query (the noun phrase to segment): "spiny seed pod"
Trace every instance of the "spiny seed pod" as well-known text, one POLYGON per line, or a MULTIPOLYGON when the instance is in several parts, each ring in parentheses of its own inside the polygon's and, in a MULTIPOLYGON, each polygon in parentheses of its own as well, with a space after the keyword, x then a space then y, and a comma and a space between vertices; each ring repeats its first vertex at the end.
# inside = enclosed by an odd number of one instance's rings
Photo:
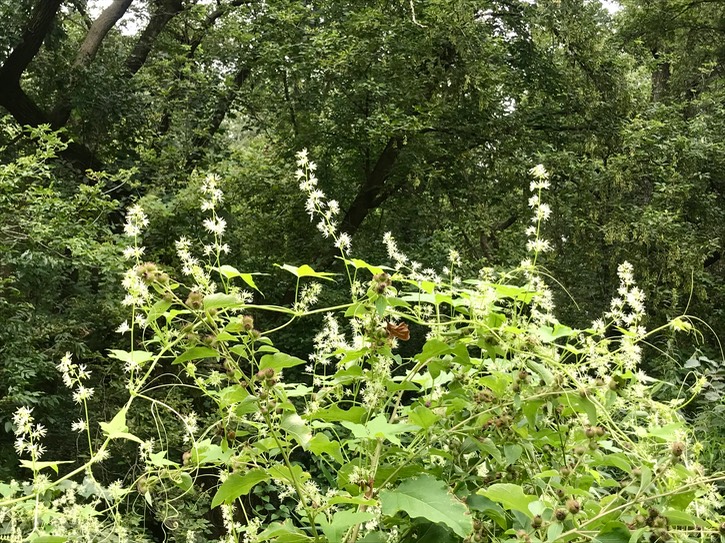
POLYGON ((517 537, 522 540, 526 541, 530 541, 530 537, 528 533, 524 530, 519 530, 517 533, 517 537))
POLYGON ((662 528, 659 528, 655 530, 654 529, 653 533, 658 539, 658 541, 663 542, 668 541, 671 537, 669 533, 666 529, 662 528))
POLYGON ((611 379, 608 383, 608 388, 613 391, 615 391, 619 389, 619 384, 615 379, 611 379))
POLYGON ((565 495, 566 494, 564 489, 562 488, 557 488, 555 491, 556 495, 560 498, 563 498, 565 495))
POLYGON ((264 374, 265 378, 270 379, 274 377, 275 375, 275 371, 273 368, 269 367, 264 370, 264 374))
POLYGON ((632 469, 632 476, 635 477, 639 477, 642 475, 642 471, 641 468, 637 467, 636 467, 632 469))
POLYGON ((567 466, 563 466, 559 471, 562 477, 567 477, 571 474, 572 470, 567 466))
POLYGON ((193 310, 201 309, 203 305, 203 296, 200 292, 196 291, 189 292, 189 294, 185 302, 186 306, 193 310))
POLYGON ((656 508, 653 507, 648 510, 648 516, 653 519, 659 516, 660 513, 659 512, 656 508))
POLYGON ((681 442, 675 442, 671 445, 671 449, 672 455, 678 458, 682 456, 684 454, 685 450, 685 444, 681 442))
POLYGON ((642 526, 645 524, 646 520, 644 516, 642 515, 636 515, 634 519, 634 524, 635 522, 636 526, 642 526))
POLYGON ((145 262, 137 266, 135 270, 137 275, 144 283, 149 284, 155 282, 158 273, 160 273, 155 263, 149 262, 145 262))
POLYGON ((599 444, 597 441, 593 440, 591 442, 590 440, 589 446, 588 444, 590 450, 594 451, 598 449, 599 448, 599 444))
POLYGON ((242 318, 242 325, 245 331, 249 331, 253 330, 254 326, 254 320, 252 316, 248 315, 244 315, 242 318))
POLYGON ((254 340, 256 340, 260 338, 262 333, 255 329, 252 329, 249 333, 250 337, 254 340))
POLYGON ((264 380, 266 376, 265 372, 262 369, 255 374, 255 378, 258 380, 264 380))
POLYGON ((532 520, 532 526, 534 529, 538 529, 542 527, 543 523, 543 519, 541 515, 536 515, 532 520))
POLYGON ((236 438, 236 432, 233 430, 229 430, 226 435, 228 441, 234 441, 236 438))
POLYGON ((559 521, 561 521, 565 520, 568 514, 568 511, 564 509, 557 509, 554 514, 555 518, 559 521))
POLYGON ((587 398, 589 394, 589 393, 588 389, 580 389, 579 392, 579 396, 582 398, 587 398))
POLYGON ((606 431, 603 427, 599 426, 595 426, 597 427, 594 427, 596 433, 598 437, 602 437, 605 435, 606 431))
POLYGON ((164 302, 165 301, 170 303, 174 301, 174 296, 173 292, 170 291, 166 291, 163 295, 164 302))
POLYGON ((577 500, 573 499, 569 499, 566 503, 566 507, 571 514, 575 515, 579 513, 581 508, 580 504, 577 500))
POLYGON ((587 451, 586 447, 582 446, 578 446, 574 448, 574 451, 573 451, 576 456, 583 456, 587 451))
POLYGON ((374 275, 371 285, 374 291, 378 294, 383 294, 388 287, 391 286, 392 282, 390 277, 387 273, 383 272, 382 273, 374 275))
POLYGON ((526 370, 521 370, 518 372, 518 376, 519 380, 524 381, 524 382, 528 380, 529 374, 526 370))
POLYGON ((182 465, 188 465, 191 459, 191 455, 192 456, 190 451, 185 451, 182 455, 182 465))
POLYGON ((652 526, 658 528, 666 528, 668 523, 666 518, 661 516, 654 518, 652 522, 652 526))
POLYGON ((597 435, 596 431, 594 427, 587 427, 585 431, 585 434, 587 438, 593 438, 597 435))

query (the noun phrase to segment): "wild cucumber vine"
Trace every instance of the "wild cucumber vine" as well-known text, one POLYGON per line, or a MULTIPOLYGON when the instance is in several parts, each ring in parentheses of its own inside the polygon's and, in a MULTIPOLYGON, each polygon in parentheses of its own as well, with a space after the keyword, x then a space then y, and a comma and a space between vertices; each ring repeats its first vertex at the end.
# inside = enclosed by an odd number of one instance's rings
MULTIPOLYGON (((129 350, 111 350, 108 356, 124 363, 129 400, 110 421, 100 424, 104 438, 96 442, 88 413, 93 394, 87 370, 67 356, 58 365, 84 415, 72 428, 85 436, 90 460, 53 480, 44 474, 64 462, 40 461, 45 430, 25 407, 15 413, 16 448, 33 481, 0 485, 0 524, 3 538, 13 541, 139 541, 143 536, 123 518, 140 496, 161 516, 170 539, 192 543, 211 539, 182 519, 180 504, 207 494, 221 511, 222 542, 319 542, 336 543, 490 541, 623 543, 708 540, 722 532, 716 483, 725 475, 705 475, 696 460, 700 448, 678 411, 687 398, 662 403, 652 399, 653 380, 638 369, 643 344, 656 332, 643 329, 644 293, 635 286, 633 268, 625 262, 619 267, 620 287, 608 313, 587 329, 572 329, 555 319, 553 299, 537 259, 552 247, 541 235, 551 210, 541 199, 549 184, 544 166, 532 168, 532 225, 527 230, 530 257, 512 271, 482 270, 478 279, 459 279, 460 257, 453 250, 444 273, 423 268, 401 252, 391 234, 384 236, 392 266, 375 266, 350 256, 351 239, 338 228, 339 205, 319 190, 314 165, 303 151, 298 156, 298 180, 321 233, 335 241, 350 289, 351 302, 335 307, 315 308, 322 284, 338 277, 306 266, 280 266, 296 278, 296 297, 291 308, 255 303, 255 275, 222 263, 229 248, 224 242, 223 195, 218 178, 210 174, 202 185, 204 225, 214 239, 202 249, 209 262, 197 259, 192 241, 182 238, 176 245, 182 275, 145 260, 141 239, 149 221, 139 205, 129 209, 125 231, 132 243, 123 252, 132 265, 122 280, 131 317, 117 331, 129 335, 129 350), (274 333, 293 322, 324 314, 308 361, 286 353, 273 344, 274 333), (141 472, 103 488, 97 481, 98 468, 117 442, 137 442, 141 472), (214 411, 210 417, 179 411, 163 394, 173 389, 196 394, 214 411), (137 436, 128 425, 130 409, 145 403, 157 422, 158 436, 137 436), (399 341, 420 342, 421 350, 409 358, 398 354, 399 341), (176 421, 184 438, 175 442, 166 429, 176 421), (264 331, 256 324, 273 316, 279 323, 264 331)), ((693 327, 684 315, 667 325, 689 333, 693 327)))

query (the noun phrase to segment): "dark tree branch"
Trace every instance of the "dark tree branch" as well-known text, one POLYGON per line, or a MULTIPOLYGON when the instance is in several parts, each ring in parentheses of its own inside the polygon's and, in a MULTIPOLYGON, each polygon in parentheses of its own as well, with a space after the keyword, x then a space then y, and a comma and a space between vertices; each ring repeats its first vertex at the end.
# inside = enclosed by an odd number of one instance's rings
POLYGON ((88 13, 84 4, 79 0, 72 0, 72 4, 76 9, 81 17, 87 29, 91 27, 93 22, 88 13))
POLYGON ((216 22, 219 19, 227 13, 233 8, 249 3, 250 0, 233 0, 228 3, 219 5, 215 10, 208 14, 204 21, 200 30, 189 43, 190 47, 189 56, 193 56, 196 50, 200 45, 207 32, 216 22))
POLYGON ((62 0, 39 0, 36 4, 19 44, 15 46, 0 69, 0 88, 12 82, 18 82, 22 74, 38 52, 51 27, 62 0))
MULTIPOLYGON (((20 41, 13 49, 11 53, 0 68, 0 106, 6 109, 19 124, 36 127, 45 124, 50 124, 49 116, 25 93, 20 84, 20 78, 30 63, 39 51, 45 38, 50 30, 62 0, 39 0, 35 6, 25 30, 20 41)), ((98 166, 98 162, 89 149, 72 141, 61 155, 79 169, 85 169, 98 166)))
POLYGON ((65 126, 72 112, 72 106, 69 94, 72 90, 77 79, 78 72, 88 67, 94 59, 103 41, 110 30, 125 13, 133 0, 114 0, 99 16, 91 25, 87 34, 77 53, 71 69, 68 88, 65 94, 57 103, 50 115, 52 126, 58 128, 65 126))
POLYGON ((722 257, 722 253, 719 251, 715 251, 715 252, 707 257, 704 262, 704 268, 707 268, 715 264, 719 261, 720 261, 722 257))
POLYGON ((187 168, 191 169, 203 155, 203 151, 217 132, 228 113, 240 89, 250 76, 251 70, 247 65, 238 70, 228 89, 219 99, 206 128, 203 134, 194 138, 192 145, 192 149, 194 150, 187 161, 187 168))
POLYGON ((353 236, 369 213, 384 201, 386 182, 389 178, 396 162, 404 146, 404 138, 399 135, 390 138, 380 155, 372 171, 368 173, 356 196, 341 222, 341 230, 353 236))
POLYGON ((126 60, 126 70, 132 75, 138 72, 144 65, 153 47, 155 40, 169 22, 184 9, 181 0, 158 0, 156 9, 152 15, 147 26, 144 29, 139 39, 134 48, 126 60))

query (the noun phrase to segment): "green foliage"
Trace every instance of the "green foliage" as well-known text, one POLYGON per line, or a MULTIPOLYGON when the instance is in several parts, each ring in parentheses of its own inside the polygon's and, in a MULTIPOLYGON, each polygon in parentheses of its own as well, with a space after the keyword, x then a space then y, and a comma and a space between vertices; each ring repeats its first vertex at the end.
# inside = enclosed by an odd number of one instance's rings
MULTIPOLYGON (((451 251, 446 275, 423 269, 403 254, 390 234, 384 239, 392 266, 374 266, 349 256, 350 239, 336 228, 338 211, 316 187, 315 166, 301 153, 298 179, 308 198, 308 211, 340 250, 351 301, 332 307, 317 307, 315 280, 340 280, 307 266, 280 265, 294 276, 296 296, 292 308, 255 303, 247 276, 223 264, 225 221, 219 216, 222 194, 217 176, 208 176, 202 185, 204 226, 211 236, 206 264, 196 258, 189 238, 176 243, 182 275, 141 258, 140 240, 150 222, 139 205, 130 208, 124 230, 133 243, 123 251, 132 262, 122 281, 131 317, 122 328, 129 334, 129 350, 110 349, 107 356, 124 364, 128 395, 124 406, 100 423, 99 437, 88 415, 95 396, 87 369, 67 354, 57 366, 86 418, 73 427, 87 440, 89 462, 70 467, 52 481, 46 468, 59 471, 65 462, 41 460, 45 430, 27 407, 18 410, 13 419, 16 447, 32 477, 23 490, 17 483, 0 485, 0 521, 7 536, 53 537, 93 541, 86 525, 127 541, 135 527, 134 504, 140 498, 153 509, 177 542, 199 540, 344 543, 380 541, 523 541, 555 543, 584 537, 606 543, 720 537, 720 499, 713 484, 724 479, 722 474, 705 475, 697 459, 701 447, 678 409, 687 398, 661 402, 652 397, 656 382, 639 369, 641 345, 657 336, 643 329, 643 293, 635 284, 631 264, 619 266, 620 288, 605 317, 584 330, 567 327, 554 317, 552 295, 535 263, 552 245, 538 236, 551 211, 541 199, 550 182, 543 166, 532 169, 534 229, 528 233, 531 258, 509 271, 484 270, 478 279, 459 279, 460 257, 451 251), (308 362, 279 349, 272 340, 286 325, 325 314, 308 362), (105 488, 97 483, 93 472, 124 442, 139 446, 139 471, 105 488), (63 490, 90 501, 72 512, 51 495, 63 490), (205 503, 222 514, 216 527, 197 517, 205 503), (144 405, 159 431, 148 436, 149 425, 135 422, 144 405), (279 319, 274 327, 261 330, 259 316, 271 313, 279 319), (192 400, 185 408, 171 398, 180 390, 192 400), (408 355, 400 354, 404 343, 415 339, 418 346, 408 355), (87 495, 73 480, 86 473, 87 495), (50 512, 37 521, 41 505, 50 512)), ((674 330, 693 330, 687 316, 666 325, 674 330)))

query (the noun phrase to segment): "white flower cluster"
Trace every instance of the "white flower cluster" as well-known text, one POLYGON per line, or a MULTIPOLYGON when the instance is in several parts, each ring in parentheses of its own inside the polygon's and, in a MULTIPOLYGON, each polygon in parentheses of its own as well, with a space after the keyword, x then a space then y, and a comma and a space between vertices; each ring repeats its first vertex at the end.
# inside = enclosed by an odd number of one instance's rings
POLYGON ((216 290, 216 286, 213 282, 210 276, 203 268, 199 260, 191 254, 191 241, 183 235, 180 239, 175 242, 177 255, 181 261, 183 274, 192 277, 197 286, 196 289, 206 293, 212 293, 216 290))
POLYGON ((528 203, 529 207, 533 210, 532 223, 526 230, 526 234, 529 239, 526 246, 528 251, 538 255, 539 253, 550 252, 553 248, 549 241, 541 238, 540 233, 541 224, 547 221, 551 214, 551 209, 549 205, 541 202, 541 191, 549 188, 550 184, 548 180, 549 175, 542 164, 540 164, 529 170, 530 175, 534 178, 530 184, 530 190, 536 193, 530 197, 528 203))
POLYGON ((315 304, 317 303, 319 296, 322 290, 322 285, 316 282, 312 282, 303 286, 300 292, 299 299, 294 305, 293 309, 297 312, 304 312, 311 308, 315 304))
POLYGON ((205 198, 202 202, 201 207, 201 211, 214 211, 223 200, 223 192, 219 187, 219 178, 216 174, 210 173, 205 178, 202 184, 201 191, 205 198))
POLYGON ((127 210, 126 221, 124 227, 124 231, 127 236, 132 237, 138 237, 141 233, 143 228, 149 224, 148 218, 139 204, 136 204, 127 210))
POLYGON ((604 315, 616 325, 627 330, 629 334, 623 335, 620 340, 620 346, 617 352, 620 361, 625 370, 633 371, 641 361, 642 349, 636 342, 647 334, 646 330, 641 324, 645 311, 644 302, 645 296, 643 291, 634 284, 633 267, 630 263, 625 261, 619 266, 617 271, 620 282, 617 296, 612 299, 609 311, 604 315))
MULTIPOLYGON (((421 263, 410 259, 403 253, 399 249, 395 240, 390 232, 386 232, 383 237, 383 242, 385 246, 389 257, 394 263, 395 270, 399 271, 407 267, 411 279, 415 281, 429 281, 437 284, 442 282, 441 277, 436 270, 429 268, 423 269, 421 263)), ((449 254, 449 258, 451 262, 451 267, 455 267, 456 263, 460 264, 460 257, 457 251, 452 250, 449 254)), ((446 266, 443 271, 444 275, 448 275, 453 271, 446 266)))
POLYGON ((41 457, 45 451, 44 446, 38 441, 46 435, 47 430, 41 423, 34 423, 34 419, 32 415, 32 408, 23 406, 18 408, 13 416, 14 433, 16 437, 14 447, 18 454, 21 455, 26 452, 30 455, 32 460, 35 461, 41 457))
POLYGON ((204 255, 214 255, 218 257, 221 253, 227 254, 231 251, 229 245, 220 241, 226 229, 227 224, 225 219, 217 215, 216 210, 223 200, 223 192, 219 187, 219 177, 215 174, 210 173, 205 178, 201 187, 201 191, 204 197, 201 204, 201 210, 205 212, 211 211, 212 216, 203 220, 203 225, 206 230, 214 235, 214 242, 204 246, 204 255))
POLYGON ((314 338, 314 353, 309 355, 309 360, 315 364, 320 364, 326 366, 330 363, 330 357, 336 350, 348 347, 344 333, 341 332, 339 325, 333 313, 327 313, 324 318, 324 323, 322 329, 314 338))
POLYGON ((610 306, 610 311, 605 315, 613 320, 615 324, 625 327, 630 331, 638 335, 642 335, 643 330, 639 328, 639 324, 644 316, 645 312, 644 301, 645 297, 644 292, 635 285, 633 275, 633 267, 630 263, 626 261, 619 265, 617 272, 620 282, 618 290, 618 296, 612 299, 610 306))
POLYGON ((84 386, 82 382, 90 377, 91 372, 87 370, 85 365, 81 364, 74 364, 72 361, 72 355, 68 351, 56 366, 60 372, 65 386, 72 390, 75 387, 73 394, 73 398, 76 403, 82 403, 93 397, 94 389, 84 386))
POLYGON ((339 231, 338 217, 340 210, 339 203, 335 200, 328 200, 324 192, 318 186, 318 182, 315 172, 317 168, 316 164, 309 160, 308 151, 304 149, 296 154, 298 168, 294 174, 299 182, 299 187, 307 196, 305 207, 312 221, 316 215, 320 217, 317 228, 325 238, 332 237, 335 242, 335 246, 344 253, 350 250, 351 244, 351 238, 347 233, 339 231))

